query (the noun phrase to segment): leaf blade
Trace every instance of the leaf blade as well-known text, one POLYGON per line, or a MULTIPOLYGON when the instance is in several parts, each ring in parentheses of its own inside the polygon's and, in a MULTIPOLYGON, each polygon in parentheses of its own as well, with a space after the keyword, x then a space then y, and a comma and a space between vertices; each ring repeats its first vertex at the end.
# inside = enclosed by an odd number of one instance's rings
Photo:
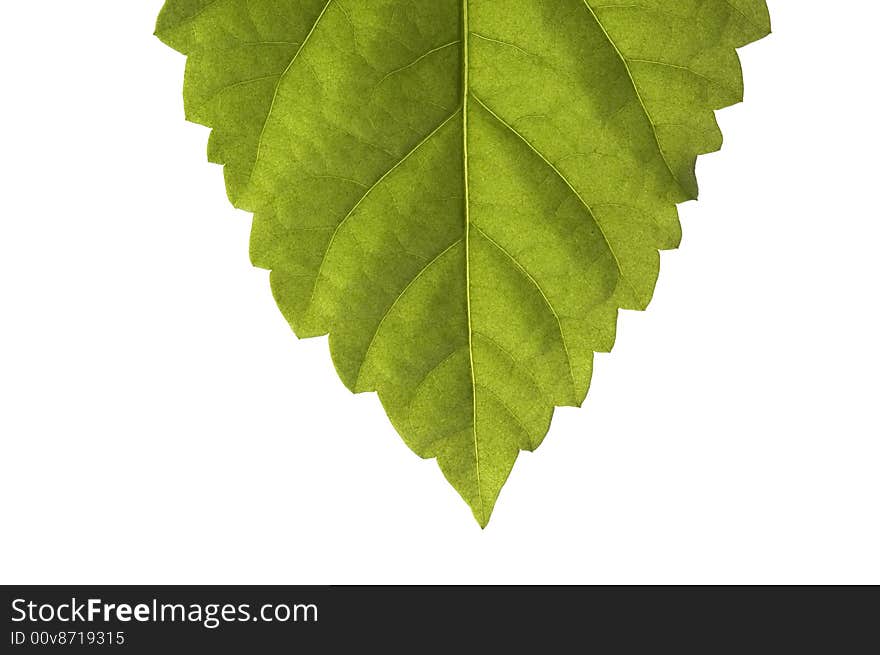
POLYGON ((599 0, 444 0, 435 2, 308 0, 280 4, 269 0, 168 0, 157 23, 157 35, 189 56, 184 93, 188 119, 211 126, 210 159, 224 165, 232 204, 254 213, 250 251, 255 265, 270 269, 274 297, 296 333, 303 338, 328 334, 335 367, 352 392, 376 391, 397 431, 419 456, 435 458, 484 527, 520 450, 533 450, 543 441, 556 406, 581 404, 589 388, 594 353, 612 348, 618 309, 645 309, 659 274, 659 250, 677 247, 681 235, 675 205, 696 196, 695 158, 722 145, 713 110, 742 100, 742 80, 735 49, 768 33, 769 21, 764 0, 635 0, 627 5, 599 0))

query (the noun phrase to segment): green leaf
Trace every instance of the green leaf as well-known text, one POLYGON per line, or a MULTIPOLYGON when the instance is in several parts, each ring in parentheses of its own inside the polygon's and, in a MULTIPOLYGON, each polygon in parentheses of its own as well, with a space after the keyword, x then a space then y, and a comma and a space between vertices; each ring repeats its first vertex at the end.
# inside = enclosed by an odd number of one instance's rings
POLYGON ((676 247, 681 239, 676 204, 697 197, 696 155, 719 149, 722 139, 712 111, 742 100, 742 80, 736 49, 769 33, 769 17, 763 0, 429 0, 168 0, 158 19, 157 36, 188 56, 184 96, 187 119, 212 127, 208 158, 224 165, 228 194, 235 206, 254 213, 251 250, 253 264, 271 270, 272 290, 283 313, 300 338, 328 334, 333 360, 342 380, 354 392, 377 391, 394 426, 417 455, 435 459, 484 527, 520 450, 535 450, 547 432, 555 406, 579 406, 589 387, 594 353, 612 348, 618 308, 643 310, 650 302, 659 268, 659 250, 676 247))

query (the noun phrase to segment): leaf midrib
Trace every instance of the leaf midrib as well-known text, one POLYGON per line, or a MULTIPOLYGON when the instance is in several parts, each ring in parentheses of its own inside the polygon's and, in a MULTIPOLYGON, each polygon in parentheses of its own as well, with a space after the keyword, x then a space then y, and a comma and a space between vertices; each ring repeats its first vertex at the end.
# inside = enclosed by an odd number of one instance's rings
POLYGON ((469 80, 469 0, 462 0, 462 34, 461 38, 462 48, 462 98, 461 102, 462 124, 462 142, 463 184, 464 192, 463 197, 465 232, 464 236, 465 254, 465 279, 469 361, 472 390, 472 426, 477 492, 480 510, 479 523, 484 526, 486 521, 481 480, 479 448, 477 433, 477 387, 474 366, 470 268, 470 236, 468 138, 468 100, 470 95, 469 80))

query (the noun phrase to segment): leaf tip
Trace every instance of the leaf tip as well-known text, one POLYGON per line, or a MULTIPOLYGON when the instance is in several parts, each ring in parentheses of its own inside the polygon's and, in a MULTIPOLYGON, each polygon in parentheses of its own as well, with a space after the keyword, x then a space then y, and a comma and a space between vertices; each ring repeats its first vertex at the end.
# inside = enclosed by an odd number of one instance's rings
POLYGON ((491 517, 491 512, 487 515, 474 511, 474 516, 481 530, 485 530, 488 524, 491 517))

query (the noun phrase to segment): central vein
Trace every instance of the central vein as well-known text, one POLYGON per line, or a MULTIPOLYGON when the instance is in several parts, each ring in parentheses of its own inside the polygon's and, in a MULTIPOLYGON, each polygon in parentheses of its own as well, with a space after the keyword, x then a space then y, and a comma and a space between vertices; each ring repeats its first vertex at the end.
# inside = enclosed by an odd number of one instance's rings
POLYGON ((470 254, 469 179, 468 150, 468 111, 469 89, 469 43, 468 0, 462 0, 462 140, 464 207, 464 235, 467 313, 468 321, 468 337, 469 357, 472 388, 472 426, 477 488, 480 506, 480 522, 485 521, 480 476, 480 467, 479 448, 477 436, 477 416, 476 385, 474 369, 472 315, 471 307, 470 254))

